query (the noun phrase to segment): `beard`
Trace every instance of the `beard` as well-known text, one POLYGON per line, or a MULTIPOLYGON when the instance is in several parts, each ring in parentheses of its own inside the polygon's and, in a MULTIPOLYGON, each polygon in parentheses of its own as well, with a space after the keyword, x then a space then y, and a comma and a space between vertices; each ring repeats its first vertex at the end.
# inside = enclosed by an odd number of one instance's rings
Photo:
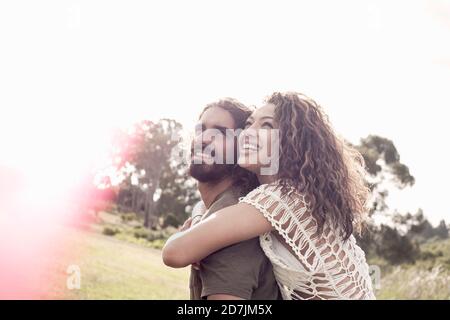
POLYGON ((223 179, 228 176, 231 176, 234 166, 235 165, 223 164, 197 164, 191 163, 189 170, 189 174, 195 179, 200 182, 205 183, 217 182, 223 179))

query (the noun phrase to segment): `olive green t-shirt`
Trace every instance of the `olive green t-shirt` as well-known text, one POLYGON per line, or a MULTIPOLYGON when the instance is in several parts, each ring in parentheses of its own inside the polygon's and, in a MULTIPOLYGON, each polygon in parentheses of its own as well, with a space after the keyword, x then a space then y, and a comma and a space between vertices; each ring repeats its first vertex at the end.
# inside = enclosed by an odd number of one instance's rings
MULTIPOLYGON (((226 294, 236 296, 244 299, 263 300, 281 299, 281 295, 272 270, 272 265, 262 250, 259 243, 259 238, 254 238, 218 250, 201 261, 200 270, 191 269, 190 284, 190 296, 192 300, 205 299, 210 295, 217 294, 226 294)), ((235 187, 220 194, 205 215, 205 217, 221 209, 238 203, 239 193, 235 187)))

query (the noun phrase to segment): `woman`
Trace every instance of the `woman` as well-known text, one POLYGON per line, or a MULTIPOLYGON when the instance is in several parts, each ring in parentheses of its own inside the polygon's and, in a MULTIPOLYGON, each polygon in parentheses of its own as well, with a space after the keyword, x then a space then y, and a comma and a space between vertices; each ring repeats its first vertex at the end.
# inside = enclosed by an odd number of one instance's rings
POLYGON ((241 134, 239 165, 257 174, 261 185, 240 200, 239 204, 224 209, 169 239, 163 251, 164 262, 171 267, 185 267, 226 246, 258 236, 263 250, 273 264, 275 275, 284 299, 374 299, 368 267, 363 251, 358 247, 352 234, 355 228, 360 231, 366 210, 365 206, 369 193, 364 181, 363 159, 361 155, 336 136, 321 109, 313 100, 301 94, 290 93, 275 93, 268 98, 266 105, 255 111, 247 121, 246 128, 241 134), (277 153, 272 144, 274 131, 279 133, 279 157, 270 159, 267 155, 277 153), (266 166, 274 167, 274 161, 278 170, 272 174, 261 174, 266 166))

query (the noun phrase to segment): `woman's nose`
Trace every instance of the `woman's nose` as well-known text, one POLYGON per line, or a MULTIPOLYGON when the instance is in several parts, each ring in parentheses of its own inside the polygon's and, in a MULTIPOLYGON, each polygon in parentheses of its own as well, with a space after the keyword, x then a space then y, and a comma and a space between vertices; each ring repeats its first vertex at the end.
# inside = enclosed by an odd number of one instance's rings
POLYGON ((255 129, 250 126, 241 132, 240 139, 239 139, 241 143, 249 143, 254 140, 257 139, 257 133, 256 129, 255 129))

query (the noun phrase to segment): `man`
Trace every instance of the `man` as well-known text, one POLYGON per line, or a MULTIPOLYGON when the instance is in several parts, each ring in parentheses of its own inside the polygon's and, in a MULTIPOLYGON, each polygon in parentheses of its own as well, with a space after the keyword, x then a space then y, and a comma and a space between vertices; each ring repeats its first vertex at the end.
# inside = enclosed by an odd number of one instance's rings
MULTIPOLYGON (((191 176, 197 180, 205 212, 196 215, 192 218, 194 223, 223 208, 237 203, 240 196, 244 195, 257 186, 257 181, 255 176, 236 165, 237 154, 237 138, 235 134, 230 134, 230 130, 243 129, 246 121, 251 112, 247 107, 233 99, 228 98, 207 105, 200 116, 193 144, 190 169, 191 176)), ((191 299, 208 299, 212 300, 239 299, 282 299, 274 276, 271 264, 260 247, 258 237, 221 249, 202 260, 198 269, 191 267, 190 288, 191 299)), ((164 262, 170 266, 170 260, 165 257, 164 262)), ((190 221, 183 228, 189 227, 190 221)))

